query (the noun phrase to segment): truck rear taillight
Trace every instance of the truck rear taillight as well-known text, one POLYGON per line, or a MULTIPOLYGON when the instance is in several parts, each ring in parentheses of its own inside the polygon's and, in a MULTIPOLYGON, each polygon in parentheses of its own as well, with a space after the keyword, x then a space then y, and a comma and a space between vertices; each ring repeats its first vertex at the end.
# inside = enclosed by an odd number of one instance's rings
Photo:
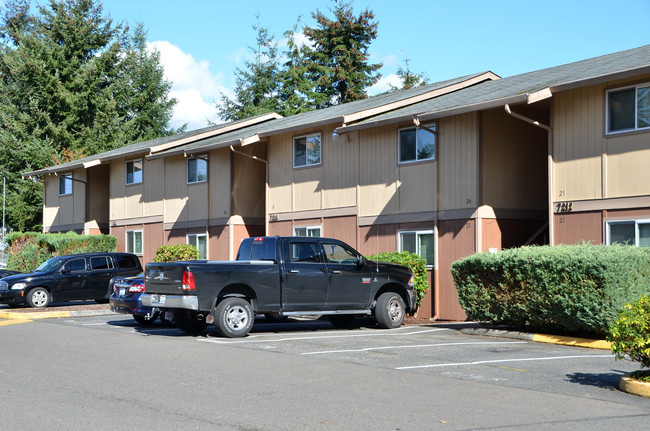
POLYGON ((144 284, 134 284, 130 286, 128 290, 132 293, 144 292, 145 291, 145 287, 144 284))
POLYGON ((182 289, 186 291, 192 290, 196 290, 196 288, 194 276, 192 272, 188 270, 184 270, 182 277, 182 289))

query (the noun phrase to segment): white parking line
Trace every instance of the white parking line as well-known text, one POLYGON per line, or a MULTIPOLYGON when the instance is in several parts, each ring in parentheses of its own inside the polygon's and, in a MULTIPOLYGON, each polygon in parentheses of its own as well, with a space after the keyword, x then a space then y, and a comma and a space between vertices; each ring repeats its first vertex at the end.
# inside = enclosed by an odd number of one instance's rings
MULTIPOLYGON (((108 325, 108 323, 104 322, 100 322, 96 323, 85 323, 81 325, 83 326, 97 326, 108 325)), ((68 321, 71 322, 75 322, 73 321, 68 321)))
POLYGON ((608 358, 612 359, 614 355, 586 355, 564 356, 529 358, 508 359, 470 362, 452 363, 436 364, 415 366, 399 367, 394 369, 401 370, 425 368, 444 367, 460 366, 475 365, 496 363, 515 362, 540 361, 568 359, 593 358, 608 358))
POLYGON ((362 352, 378 350, 405 349, 436 347, 449 346, 472 345, 484 345, 507 344, 526 344, 526 341, 512 341, 510 342, 470 342, 448 343, 427 344, 417 345, 389 346, 374 347, 359 349, 337 350, 321 351, 307 352, 301 353, 305 355, 328 354, 341 353, 362 352))
POLYGON ((417 335, 430 332, 449 331, 450 329, 444 328, 439 329, 435 329, 407 332, 394 332, 397 330, 381 330, 373 332, 365 331, 359 333, 344 335, 340 335, 340 331, 336 333, 338 335, 322 335, 314 336, 292 337, 273 339, 255 339, 259 336, 251 336, 245 339, 236 340, 204 339, 198 339, 198 341, 219 344, 236 344, 281 342, 288 341, 314 340, 319 339, 348 338, 383 336, 402 336, 417 335))

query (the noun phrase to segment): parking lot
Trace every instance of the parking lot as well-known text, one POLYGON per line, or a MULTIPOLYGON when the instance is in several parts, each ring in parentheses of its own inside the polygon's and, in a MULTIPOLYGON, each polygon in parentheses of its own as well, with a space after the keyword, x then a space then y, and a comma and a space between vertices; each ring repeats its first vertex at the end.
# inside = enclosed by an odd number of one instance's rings
MULTIPOLYGON (((150 327, 139 326, 128 316, 114 315, 79 318, 51 319, 0 328, 3 344, 9 343, 13 336, 20 337, 20 345, 25 346, 25 334, 36 330, 44 354, 62 344, 74 348, 63 349, 70 362, 77 355, 101 365, 111 355, 110 364, 128 362, 134 368, 127 373, 137 382, 137 393, 146 385, 164 388, 165 395, 147 392, 147 411, 134 414, 140 419, 178 410, 178 397, 186 402, 185 389, 193 387, 206 398, 188 405, 211 405, 209 393, 219 393, 224 377, 236 382, 229 390, 237 392, 231 397, 219 398, 218 406, 228 407, 228 413, 200 410, 180 422, 185 425, 217 421, 219 429, 349 429, 348 424, 360 429, 428 429, 443 426, 447 429, 546 429, 556 426, 577 429, 606 429, 623 424, 640 426, 650 418, 650 400, 620 392, 616 387, 621 374, 640 368, 637 363, 616 361, 610 351, 529 342, 504 338, 466 335, 458 330, 468 324, 432 324, 402 327, 394 330, 376 330, 371 319, 358 319, 353 330, 337 330, 325 319, 294 319, 281 323, 268 323, 260 317, 248 337, 241 339, 221 339, 211 327, 199 336, 188 336, 178 329, 157 324, 150 327), (166 408, 154 407, 156 397, 166 408), (347 411, 346 420, 341 417, 342 409, 347 411)), ((111 381, 113 373, 93 366, 82 370, 108 390, 106 397, 118 390, 111 381)), ((63 373, 54 380, 66 380, 63 362, 52 371, 63 373)), ((5 381, 9 375, 5 360, 0 378, 5 381)), ((40 350, 33 344, 27 351, 40 350)), ((14 361, 33 359, 16 357, 14 361)))

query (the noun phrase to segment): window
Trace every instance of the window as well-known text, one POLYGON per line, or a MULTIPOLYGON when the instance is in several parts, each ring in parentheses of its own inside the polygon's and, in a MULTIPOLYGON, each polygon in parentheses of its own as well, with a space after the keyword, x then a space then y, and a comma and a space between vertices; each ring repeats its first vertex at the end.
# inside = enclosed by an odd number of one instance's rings
POLYGON ((142 231, 126 231, 126 251, 129 253, 138 254, 142 254, 142 231))
POLYGON ((192 245, 196 247, 199 253, 199 259, 206 259, 207 253, 207 234, 187 234, 186 237, 186 241, 188 245, 192 245))
POLYGON ((320 134, 315 134, 294 138, 294 167, 299 167, 312 166, 321 164, 321 139, 320 134))
POLYGON ((607 222, 607 244, 624 244, 635 245, 641 247, 646 247, 650 246, 650 220, 635 220, 631 221, 625 221, 607 222))
POLYGON ((72 173, 68 172, 59 176, 59 195, 68 195, 72 194, 72 173))
POLYGON ((398 134, 398 141, 399 163, 414 162, 424 160, 430 160, 435 159, 435 154, 436 150, 435 145, 436 138, 435 131, 435 123, 418 128, 399 129, 398 134))
POLYGON ((119 255, 115 256, 117 267, 121 269, 134 269, 139 267, 139 263, 137 259, 130 255, 119 255))
POLYGON ((126 161, 126 185, 142 183, 142 174, 143 166, 142 159, 138 159, 136 160, 126 161))
POLYGON ((318 244, 310 242, 299 242, 295 243, 290 243, 290 262, 307 263, 315 263, 320 262, 320 255, 318 251, 318 244))
POLYGON ((205 182, 207 181, 207 170, 208 162, 207 155, 203 155, 198 157, 188 158, 187 163, 187 184, 205 182))
POLYGON ((62 270, 65 272, 72 272, 85 271, 86 267, 86 264, 85 259, 81 258, 83 259, 74 259, 69 261, 64 265, 62 270))
POLYGON ((102 270, 111 269, 112 267, 112 262, 109 258, 105 256, 100 256, 102 257, 91 257, 90 262, 92 271, 93 270, 102 270))
POLYGON ((611 133, 650 128, 650 84, 647 83, 642 85, 609 91, 607 94, 607 132, 611 133))
POLYGON ((426 260, 427 266, 433 266, 434 264, 435 241, 434 232, 431 230, 425 230, 421 231, 406 231, 398 232, 399 242, 399 252, 408 251, 417 254, 426 260))
POLYGON ((343 264, 356 264, 358 261, 358 257, 353 251, 338 244, 330 243, 323 243, 324 248, 326 257, 328 263, 343 264))
POLYGON ((293 230, 293 235, 295 236, 312 237, 320 237, 321 235, 321 230, 320 226, 312 226, 308 227, 294 227, 293 230))

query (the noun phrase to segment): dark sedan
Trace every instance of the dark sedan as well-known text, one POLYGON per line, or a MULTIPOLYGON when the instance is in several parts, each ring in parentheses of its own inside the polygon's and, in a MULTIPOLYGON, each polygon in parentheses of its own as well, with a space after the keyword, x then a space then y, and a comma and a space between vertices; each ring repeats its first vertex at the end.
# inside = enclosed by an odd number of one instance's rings
POLYGON ((110 297, 110 307, 113 312, 128 314, 132 314, 133 318, 139 323, 143 325, 152 324, 159 316, 162 323, 168 323, 158 309, 143 305, 140 298, 144 292, 144 275, 141 273, 132 277, 114 277, 110 282, 112 289, 112 293, 110 297))

